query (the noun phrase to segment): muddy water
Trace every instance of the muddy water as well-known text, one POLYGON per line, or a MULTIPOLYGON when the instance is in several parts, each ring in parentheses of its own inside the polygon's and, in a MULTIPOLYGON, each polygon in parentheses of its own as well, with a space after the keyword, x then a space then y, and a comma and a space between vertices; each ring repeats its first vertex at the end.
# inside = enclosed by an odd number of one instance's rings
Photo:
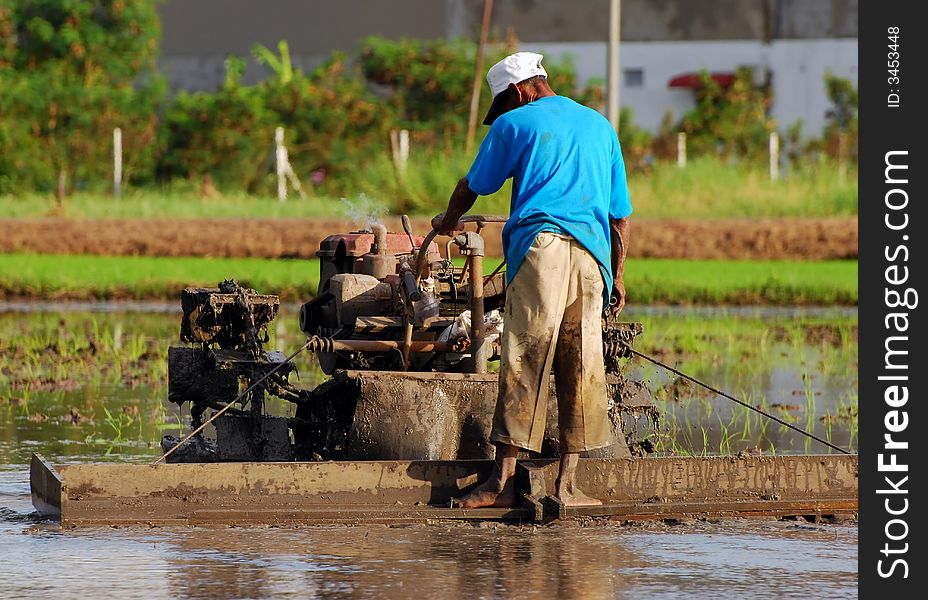
MULTIPOLYGON (((121 461, 146 462, 158 455, 158 440, 188 418, 164 400, 166 389, 160 385, 118 386, 104 379, 90 384, 32 392, 0 387, 0 598, 61 596, 79 598, 113 597, 248 598, 283 597, 517 597, 610 598, 742 595, 750 597, 857 597, 857 525, 815 525, 799 522, 755 521, 697 522, 668 526, 618 526, 480 527, 462 526, 273 528, 269 529, 96 529, 65 531, 32 517, 26 464, 35 450, 61 462, 121 461)), ((828 348, 785 344, 730 369, 711 361, 694 361, 687 367, 732 388, 770 395, 766 403, 801 405, 795 421, 802 426, 807 408, 814 414, 809 422, 820 429, 819 417, 854 391, 854 383, 823 363, 836 361, 828 348)), ((693 453, 717 453, 729 421, 720 400, 686 392, 663 402, 680 424, 698 425, 706 435, 679 426, 675 443, 693 453)), ((729 439, 731 449, 769 442, 786 451, 803 451, 803 441, 770 427, 743 442, 729 439)), ((176 334, 176 313, 145 314, 146 330, 169 345, 176 334)), ((113 312, 94 315, 102 329, 119 322, 127 332, 139 313, 113 312)), ((652 327, 669 328, 668 314, 643 312, 637 317, 652 327)), ((647 372, 655 390, 673 383, 653 370, 647 372)), ((275 332, 286 346, 296 340, 293 328, 275 332)), ((764 320, 796 319, 796 314, 761 315, 764 320)), ((731 319, 757 319, 757 314, 733 314, 731 319)), ((83 313, 66 315, 69 324, 79 322, 83 313)), ((856 320, 856 315, 841 314, 828 318, 856 320)), ((0 319, 30 317, 6 312, 0 319)), ((846 441, 856 440, 856 432, 846 431, 846 441)), ((836 425, 833 440, 845 435, 836 425)))
POLYGON ((91 529, 66 531, 31 519, 26 477, 18 465, 5 465, 0 472, 0 521, 0 597, 139 598, 147 597, 174 598, 432 597, 453 598, 637 598, 788 597, 856 598, 857 527, 852 525, 814 525, 792 522, 759 521, 697 522, 671 526, 632 527, 612 525, 525 527, 424 526, 390 527, 375 526, 249 529, 91 529))

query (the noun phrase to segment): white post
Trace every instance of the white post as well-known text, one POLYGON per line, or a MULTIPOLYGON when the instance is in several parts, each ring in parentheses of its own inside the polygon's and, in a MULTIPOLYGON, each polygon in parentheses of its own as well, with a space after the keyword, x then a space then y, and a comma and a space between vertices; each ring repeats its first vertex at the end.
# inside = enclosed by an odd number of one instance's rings
POLYGON ((113 131, 113 143, 114 159, 113 174, 113 194, 116 199, 119 199, 121 195, 122 171, 122 138, 121 129, 117 127, 113 131))
POLYGON ((290 181, 291 185, 299 194, 302 199, 306 199, 306 194, 302 187, 302 186, 291 165, 288 159, 287 168, 287 176, 290 181))
POLYGON ((409 154, 409 131, 403 128, 399 133, 398 155, 400 172, 405 176, 407 170, 407 166, 409 154))
POLYGON ((619 47, 621 30, 621 0, 610 0, 608 53, 607 58, 608 80, 607 105, 607 116, 614 129, 618 132, 620 109, 619 96, 620 80, 620 51, 619 47))
POLYGON ((838 178, 840 183, 842 184, 846 181, 847 167, 846 155, 847 153, 847 134, 843 132, 839 132, 838 137, 838 178))
POLYGON ((286 149, 284 145, 284 129, 278 126, 275 131, 275 139, 276 153, 275 151, 278 195, 278 199, 282 202, 286 200, 287 196, 286 179, 288 163, 286 149))
POLYGON ((686 166, 687 157, 686 152, 686 132, 679 132, 677 138, 677 161, 678 167, 683 168, 686 166))
POLYGON ((777 131, 771 131, 769 139, 769 167, 770 179, 776 181, 779 177, 779 156, 780 152, 779 147, 779 137, 777 131))

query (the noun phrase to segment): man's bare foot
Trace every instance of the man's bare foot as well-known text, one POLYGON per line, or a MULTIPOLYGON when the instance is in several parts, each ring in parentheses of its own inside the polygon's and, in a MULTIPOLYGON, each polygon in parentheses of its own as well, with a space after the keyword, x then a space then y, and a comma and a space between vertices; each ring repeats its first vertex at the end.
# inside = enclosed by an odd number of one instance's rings
POLYGON ((595 506, 602 505, 602 501, 588 496, 578 489, 574 488, 571 492, 564 490, 558 492, 558 497, 565 506, 595 506))
POLYGON ((555 484, 556 494, 562 503, 567 506, 593 506, 602 505, 602 501, 588 496, 577 487, 575 482, 577 465, 579 460, 579 453, 562 453, 559 474, 555 484))
POLYGON ((496 507, 511 507, 515 505, 515 496, 512 485, 506 485, 500 491, 499 481, 494 478, 491 478, 461 498, 452 499, 451 504, 451 508, 473 508, 496 507))
POLYGON ((519 448, 505 444, 497 444, 496 459, 493 472, 489 479, 467 494, 459 498, 452 498, 450 508, 515 507, 515 494, 512 479, 516 469, 516 459, 519 448))

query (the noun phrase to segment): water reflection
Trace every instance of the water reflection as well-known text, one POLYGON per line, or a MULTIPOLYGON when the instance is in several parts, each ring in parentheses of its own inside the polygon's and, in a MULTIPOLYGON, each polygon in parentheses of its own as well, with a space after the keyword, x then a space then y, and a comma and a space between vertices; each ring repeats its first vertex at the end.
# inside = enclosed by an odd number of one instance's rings
MULTIPOLYGON (((623 548, 605 548, 591 535, 570 527, 544 528, 504 526, 496 529, 459 527, 444 528, 408 527, 404 533, 412 538, 411 543, 398 545, 386 556, 378 547, 397 533, 388 529, 365 533, 365 544, 371 557, 387 561, 387 572, 394 575, 388 583, 393 591, 401 591, 410 572, 420 573, 420 577, 432 579, 431 587, 451 597, 490 597, 517 598, 537 596, 565 598, 615 598, 621 589, 621 572, 635 564, 635 558, 623 548), (400 570, 389 566, 396 563, 404 565, 400 570)), ((380 570, 367 569, 352 575, 353 585, 363 597, 366 592, 376 592, 384 583, 380 570)))
POLYGON ((10 525, 0 524, 0 550, 10 557, 0 581, 3 597, 39 591, 29 579, 39 568, 26 557, 42 557, 43 589, 68 589, 71 597, 82 598, 119 592, 121 598, 160 595, 189 599, 299 597, 396 598, 422 597, 463 598, 630 598, 639 596, 712 598, 742 593, 752 598, 786 595, 836 598, 856 596, 856 527, 797 526, 787 523, 738 522, 733 524, 696 524, 648 529, 606 525, 479 528, 468 526, 417 526, 397 528, 372 526, 275 529, 84 530, 68 532, 33 529, 17 539, 18 553, 12 553, 10 525))

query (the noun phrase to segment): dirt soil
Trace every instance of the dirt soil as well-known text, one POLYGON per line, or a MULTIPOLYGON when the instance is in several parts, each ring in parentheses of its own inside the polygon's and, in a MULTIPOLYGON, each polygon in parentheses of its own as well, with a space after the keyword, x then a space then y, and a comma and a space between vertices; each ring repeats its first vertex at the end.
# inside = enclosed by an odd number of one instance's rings
MULTIPOLYGON (((35 219, 0 219, 0 253, 21 253, 113 255, 297 258, 313 258, 322 238, 332 234, 358 230, 357 224, 345 219, 103 219, 97 220, 39 218, 35 219)), ((706 259, 786 259, 799 260, 856 259, 858 255, 858 222, 856 217, 699 220, 673 219, 632 219, 630 253, 632 257, 706 259)), ((484 229, 487 256, 502 256, 500 235, 501 225, 491 224, 484 229)), ((427 218, 413 218, 413 228, 418 235, 425 235, 430 229, 427 218)), ((399 219, 391 217, 385 220, 390 231, 402 232, 399 219)))

